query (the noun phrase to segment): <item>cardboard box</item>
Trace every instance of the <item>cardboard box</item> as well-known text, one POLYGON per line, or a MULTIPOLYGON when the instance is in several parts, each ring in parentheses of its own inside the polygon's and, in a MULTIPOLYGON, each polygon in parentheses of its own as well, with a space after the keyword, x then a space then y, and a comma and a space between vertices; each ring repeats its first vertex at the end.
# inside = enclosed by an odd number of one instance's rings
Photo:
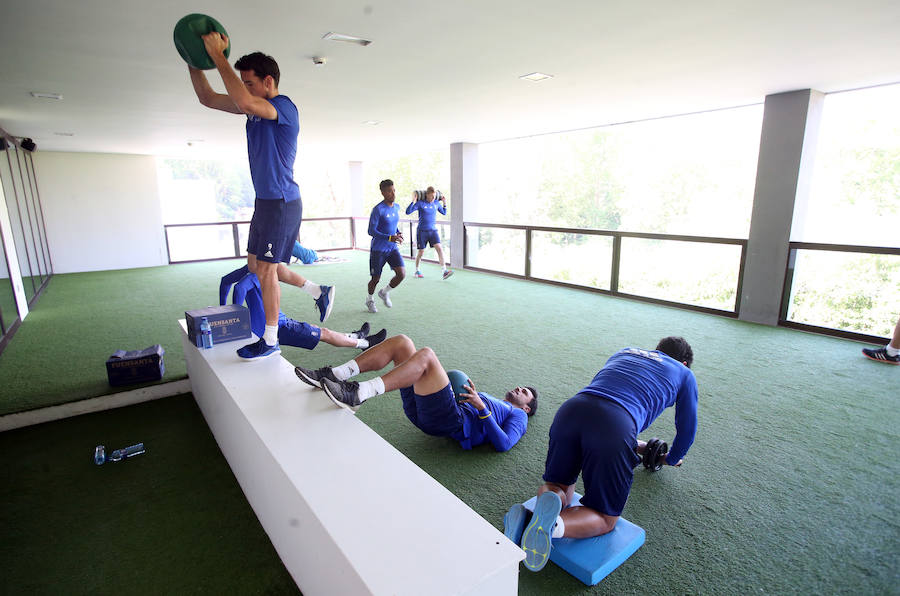
POLYGON ((164 349, 158 344, 144 349, 131 351, 119 350, 112 354, 106 363, 108 378, 110 385, 117 386, 156 381, 160 380, 165 372, 164 359, 164 349))
POLYGON ((196 341, 199 334, 201 321, 203 317, 207 318, 211 326, 213 345, 226 342, 250 338, 251 333, 249 309, 240 305, 223 305, 208 307, 184 312, 188 331, 189 340, 196 345, 196 341))

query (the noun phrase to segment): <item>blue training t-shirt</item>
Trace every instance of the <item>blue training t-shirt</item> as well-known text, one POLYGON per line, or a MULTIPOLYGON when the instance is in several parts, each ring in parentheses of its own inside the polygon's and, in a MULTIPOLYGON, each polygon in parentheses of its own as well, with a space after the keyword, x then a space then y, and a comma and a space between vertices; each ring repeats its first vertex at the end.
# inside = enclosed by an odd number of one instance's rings
POLYGON ((292 202, 300 197, 299 187, 293 178, 293 172, 299 133, 299 114, 296 106, 287 96, 279 95, 268 100, 275 108, 278 114, 276 120, 267 120, 254 115, 247 115, 246 129, 250 172, 257 199, 282 199, 292 202))
POLYGON ((684 457, 694 440, 697 429, 697 411, 698 393, 696 380, 692 371, 683 364, 661 352, 634 348, 625 348, 614 354, 588 385, 579 393, 595 395, 611 400, 626 409, 634 420, 639 432, 644 430, 668 407, 674 405, 676 433, 668 455, 668 461, 674 464, 684 457))
POLYGON ((396 248, 396 244, 389 240, 389 236, 398 234, 399 208, 395 203, 389 206, 383 201, 375 206, 371 211, 368 229, 368 234, 373 238, 371 244, 371 251, 376 252, 390 252, 396 248))
POLYGON ((418 209, 418 230, 436 230, 436 214, 439 213, 446 216, 446 208, 436 199, 430 202, 415 200, 407 207, 406 212, 407 215, 411 214, 418 209))
POLYGON ((469 450, 488 441, 497 451, 502 452, 506 451, 513 447, 526 432, 528 423, 527 415, 523 409, 514 407, 508 402, 500 400, 481 392, 477 392, 485 404, 485 409, 479 412, 474 407, 467 403, 459 404, 463 420, 462 428, 451 436, 459 442, 463 449, 469 450))

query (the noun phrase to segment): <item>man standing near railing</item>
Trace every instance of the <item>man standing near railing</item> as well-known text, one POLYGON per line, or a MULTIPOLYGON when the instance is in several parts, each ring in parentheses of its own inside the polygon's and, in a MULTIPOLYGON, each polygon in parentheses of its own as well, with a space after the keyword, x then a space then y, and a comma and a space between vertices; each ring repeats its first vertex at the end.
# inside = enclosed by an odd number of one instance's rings
POLYGON ((280 73, 276 60, 258 51, 242 57, 233 70, 224 54, 229 39, 216 31, 202 36, 206 50, 222 78, 227 94, 214 93, 203 71, 189 66, 190 77, 197 96, 203 106, 231 113, 245 115, 249 163, 256 199, 248 240, 248 268, 258 277, 261 287, 266 320, 264 335, 255 343, 247 345, 236 351, 240 357, 249 360, 261 359, 280 352, 278 340, 278 316, 280 309, 280 280, 299 287, 315 298, 322 323, 330 316, 335 288, 313 283, 287 268, 294 242, 297 238, 302 217, 302 205, 298 184, 292 179, 299 132, 299 119, 297 107, 289 98, 278 92, 280 73))
POLYGON ((415 262, 415 278, 424 278, 420 270, 420 263, 426 246, 430 244, 436 251, 442 270, 442 279, 446 279, 452 275, 453 271, 447 268, 444 258, 439 233, 436 226, 436 213, 446 215, 446 203, 444 197, 430 185, 422 195, 421 191, 413 191, 413 200, 406 210, 407 215, 411 215, 414 211, 418 211, 418 222, 416 236, 418 250, 415 262))
POLYGON ((395 204, 395 191, 392 179, 381 180, 379 187, 383 198, 372 210, 369 222, 368 233, 372 238, 370 252, 370 272, 371 278, 368 284, 368 292, 366 303, 369 312, 376 313, 377 309, 374 300, 374 293, 385 264, 389 264, 396 274, 385 287, 378 291, 378 295, 389 309, 393 306, 388 293, 400 284, 405 277, 405 264, 397 245, 403 242, 403 236, 398 227, 399 221, 399 208, 395 204))

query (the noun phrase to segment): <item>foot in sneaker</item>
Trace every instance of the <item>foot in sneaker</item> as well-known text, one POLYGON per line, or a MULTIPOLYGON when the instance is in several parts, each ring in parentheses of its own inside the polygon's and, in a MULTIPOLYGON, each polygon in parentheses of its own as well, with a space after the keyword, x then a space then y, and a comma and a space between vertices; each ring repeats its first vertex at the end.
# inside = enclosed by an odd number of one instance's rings
POLYGON ((390 308, 392 307, 392 303, 389 296, 387 292, 386 291, 385 293, 383 289, 378 291, 378 295, 383 301, 386 307, 390 308))
POLYGON ((386 329, 382 329, 377 333, 367 337, 369 344, 367 349, 372 347, 380 343, 385 340, 386 336, 386 329))
POLYGON ((358 396, 359 383, 354 381, 333 381, 324 377, 322 380, 322 388, 330 399, 338 406, 355 413, 361 403, 358 396))
POLYGON ((417 278, 424 278, 424 275, 418 270, 416 270, 414 276, 417 278))
POLYGON ((531 514, 522 504, 514 504, 504 516, 504 533, 506 537, 518 546, 521 542, 522 537, 525 526, 531 514))
POLYGON ((445 270, 442 275, 442 279, 446 280, 448 278, 454 274, 453 270, 448 270, 450 269, 446 270, 445 270))
POLYGON ((868 358, 875 361, 896 365, 900 365, 900 354, 892 356, 887 353, 886 347, 875 349, 863 348, 862 353, 868 358))
POLYGON ((273 346, 266 344, 265 339, 260 339, 256 342, 245 346, 236 351, 238 356, 246 361, 258 360, 280 353, 280 347, 278 343, 273 346))
POLYGON ((356 331, 351 333, 351 335, 355 335, 357 339, 363 339, 367 338, 369 333, 370 327, 368 322, 364 322, 360 329, 356 331))
POLYGON ((378 312, 377 308, 373 299, 369 298, 368 297, 365 303, 367 308, 370 313, 376 313, 378 312))
POLYGON ((326 366, 315 370, 308 369, 300 366, 295 366, 295 374, 299 379, 312 386, 318 388, 322 388, 322 379, 328 379, 334 381, 339 381, 334 375, 331 367, 326 366))
POLYGON ((325 322, 328 318, 330 316, 334 301, 335 290, 334 286, 320 285, 321 294, 320 297, 315 300, 315 304, 320 313, 320 322, 325 322))
POLYGON ((552 530, 563 505, 560 498, 555 492, 549 491, 540 495, 536 501, 533 515, 531 520, 524 530, 522 537, 521 548, 526 552, 525 567, 531 571, 540 571, 549 560, 552 546, 551 536, 552 530))

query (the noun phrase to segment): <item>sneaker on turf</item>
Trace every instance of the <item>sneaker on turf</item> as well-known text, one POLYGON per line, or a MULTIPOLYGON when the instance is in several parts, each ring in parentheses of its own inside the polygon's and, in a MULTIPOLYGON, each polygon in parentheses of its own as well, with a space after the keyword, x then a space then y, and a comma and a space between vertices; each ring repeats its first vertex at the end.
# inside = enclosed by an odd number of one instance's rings
POLYGON ((418 270, 416 270, 414 276, 417 278, 424 278, 424 275, 418 270))
POLYGON ((370 327, 368 322, 364 322, 360 329, 356 331, 351 333, 351 335, 355 335, 356 339, 363 339, 367 338, 369 333, 370 327))
POLYGON ((445 270, 442 275, 442 279, 446 280, 448 278, 453 275, 453 270, 447 269, 449 270, 445 270))
POLYGON ((526 555, 524 563, 527 569, 535 572, 541 570, 549 560, 552 543, 551 537, 552 529, 561 510, 562 504, 560 497, 553 491, 547 491, 539 496, 536 501, 531 521, 524 530, 522 537, 521 548, 525 551, 526 555))
POLYGON ((301 380, 310 385, 317 388, 321 388, 322 384, 322 379, 326 378, 335 381, 339 381, 334 375, 331 367, 327 366, 314 370, 309 369, 299 366, 295 366, 295 375, 301 380))
POLYGON ((333 306, 335 291, 334 286, 320 285, 321 294, 320 297, 315 300, 315 304, 320 313, 320 322, 325 322, 330 315, 333 306))
POLYGON ((520 545, 525 526, 530 513, 522 504, 514 504, 504 516, 504 533, 506 537, 518 546, 520 545))
POLYGON ((365 303, 367 308, 370 313, 376 313, 378 312, 377 308, 373 299, 367 298, 365 303))
POLYGON ((257 342, 246 345, 236 351, 238 356, 246 361, 259 360, 275 354, 280 353, 280 347, 277 341, 274 346, 268 345, 262 337, 257 342))
POLYGON ((386 339, 386 329, 382 329, 377 333, 367 337, 369 344, 368 348, 364 348, 367 349, 373 347, 386 339))
POLYGON ((392 308, 392 303, 387 292, 386 291, 385 293, 383 289, 378 291, 378 296, 382 299, 384 303, 388 308, 392 308))
POLYGON ((326 394, 334 403, 340 407, 355 413, 361 404, 358 395, 359 383, 354 381, 333 381, 324 377, 322 380, 322 388, 326 394))
POLYGON ((864 348, 863 347, 862 352, 867 358, 876 361, 896 365, 900 365, 900 354, 891 357, 887 352, 886 347, 876 349, 864 348))

